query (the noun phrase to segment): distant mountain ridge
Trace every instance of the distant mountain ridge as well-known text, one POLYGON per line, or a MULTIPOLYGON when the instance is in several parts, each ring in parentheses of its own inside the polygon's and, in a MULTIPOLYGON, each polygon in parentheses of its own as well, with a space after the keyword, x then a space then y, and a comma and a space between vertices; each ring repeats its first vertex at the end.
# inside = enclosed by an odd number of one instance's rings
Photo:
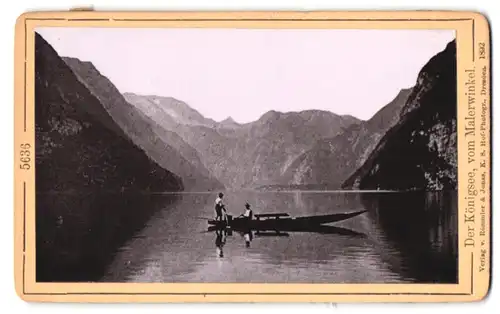
POLYGON ((229 117, 219 122, 218 126, 224 128, 238 128, 242 126, 242 125, 236 122, 232 117, 229 117))
POLYGON ((167 97, 151 95, 139 95, 132 93, 124 93, 123 95, 127 101, 134 104, 138 108, 142 110, 146 114, 152 117, 159 114, 164 119, 166 114, 178 123, 182 124, 212 127, 216 127, 218 123, 212 119, 206 118, 196 110, 191 107, 184 102, 172 97, 167 97))
MULTIPOLYGON (((265 113, 256 121, 243 124, 236 124, 231 118, 211 125, 213 120, 203 120, 199 117, 196 121, 206 121, 202 123, 187 123, 185 118, 178 118, 186 110, 181 106, 177 112, 163 110, 161 102, 152 103, 153 96, 141 96, 136 94, 124 93, 125 98, 138 109, 149 114, 156 122, 172 132, 176 132, 185 141, 197 150, 206 168, 227 187, 234 188, 251 188, 262 185, 280 182, 281 177, 294 158, 306 151, 314 142, 327 137, 333 137, 349 126, 361 121, 351 116, 340 116, 327 111, 315 110, 309 110, 283 113, 272 110, 265 113)), ((168 109, 176 110, 175 106, 168 109)))

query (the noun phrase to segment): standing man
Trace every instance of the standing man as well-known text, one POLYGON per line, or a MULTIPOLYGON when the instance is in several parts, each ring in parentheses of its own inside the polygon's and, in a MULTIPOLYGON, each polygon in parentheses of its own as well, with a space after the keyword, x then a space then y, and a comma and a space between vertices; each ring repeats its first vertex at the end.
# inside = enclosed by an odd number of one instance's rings
POLYGON ((215 208, 216 216, 215 220, 217 221, 218 220, 222 221, 223 219, 223 210, 225 211, 224 205, 223 202, 223 193, 219 193, 218 196, 218 197, 215 202, 215 208))

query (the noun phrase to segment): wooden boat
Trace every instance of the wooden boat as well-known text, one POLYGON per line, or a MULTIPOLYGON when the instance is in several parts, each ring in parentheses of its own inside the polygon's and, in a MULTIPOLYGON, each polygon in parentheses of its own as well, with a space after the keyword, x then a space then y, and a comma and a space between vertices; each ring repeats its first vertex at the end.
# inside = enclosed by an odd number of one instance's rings
POLYGON ((276 213, 255 215, 255 219, 250 220, 247 218, 240 217, 234 218, 230 215, 228 215, 228 221, 223 221, 209 220, 208 224, 218 228, 228 227, 234 229, 240 229, 245 228, 255 230, 282 230, 284 231, 298 229, 305 229, 313 227, 317 227, 323 224, 336 222, 352 218, 366 212, 365 210, 348 213, 332 214, 324 215, 310 216, 290 218, 288 213, 276 213))

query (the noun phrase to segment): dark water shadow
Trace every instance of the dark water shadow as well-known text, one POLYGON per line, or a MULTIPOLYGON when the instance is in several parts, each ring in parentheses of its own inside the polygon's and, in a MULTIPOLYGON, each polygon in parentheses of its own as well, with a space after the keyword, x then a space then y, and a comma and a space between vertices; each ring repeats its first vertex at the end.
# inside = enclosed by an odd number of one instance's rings
POLYGON ((176 195, 161 196, 147 195, 106 194, 99 195, 93 194, 84 195, 73 194, 37 194, 36 207, 36 282, 96 282, 104 275, 106 268, 112 261, 118 248, 137 233, 142 230, 152 215, 161 209, 171 206, 180 198, 176 195))
POLYGON ((457 192, 451 192, 410 192, 408 193, 371 194, 362 194, 362 201, 367 209, 370 209, 368 213, 379 225, 386 239, 403 257, 397 262, 403 261, 403 265, 392 265, 404 276, 414 278, 417 282, 428 283, 458 283, 458 231, 457 208, 457 192))

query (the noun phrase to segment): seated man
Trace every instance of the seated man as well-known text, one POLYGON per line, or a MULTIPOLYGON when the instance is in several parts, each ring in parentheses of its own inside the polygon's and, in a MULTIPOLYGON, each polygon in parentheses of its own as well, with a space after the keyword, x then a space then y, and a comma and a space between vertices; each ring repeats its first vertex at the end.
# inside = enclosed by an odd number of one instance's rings
POLYGON ((253 218, 253 213, 250 207, 250 205, 251 204, 247 203, 245 205, 245 212, 241 215, 240 216, 240 217, 244 217, 250 220, 254 219, 253 218))

